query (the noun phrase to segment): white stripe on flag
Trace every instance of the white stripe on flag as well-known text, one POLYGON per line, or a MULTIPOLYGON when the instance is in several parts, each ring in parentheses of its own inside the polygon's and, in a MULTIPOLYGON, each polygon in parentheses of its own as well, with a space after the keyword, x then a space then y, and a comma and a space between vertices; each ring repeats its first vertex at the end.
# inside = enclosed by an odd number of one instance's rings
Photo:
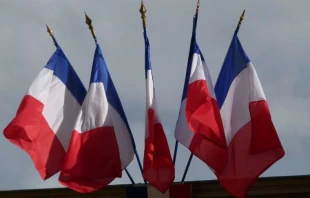
POLYGON ((221 111, 222 120, 223 122, 226 139, 228 146, 231 141, 236 133, 241 128, 251 120, 249 109, 249 103, 255 101, 266 100, 264 93, 261 86, 257 86, 259 82, 257 75, 253 66, 251 63, 248 63, 247 67, 241 72, 238 75, 232 82, 225 100, 220 111, 221 111), (244 97, 249 96, 251 97, 244 97))

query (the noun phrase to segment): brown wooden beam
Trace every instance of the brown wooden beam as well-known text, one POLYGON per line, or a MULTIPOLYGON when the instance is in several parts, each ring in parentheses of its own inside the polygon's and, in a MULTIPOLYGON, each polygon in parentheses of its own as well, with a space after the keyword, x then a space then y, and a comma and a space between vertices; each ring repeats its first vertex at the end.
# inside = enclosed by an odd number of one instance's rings
MULTIPOLYGON (((260 178, 253 186, 250 190, 247 197, 254 198, 297 198, 310 198, 310 175, 306 176, 298 176, 278 177, 260 178)), ((125 198, 126 187, 130 186, 132 185, 116 185, 104 188, 93 193, 83 194, 77 193, 69 189, 64 188, 50 189, 22 190, 0 191, 0 198, 52 198, 50 197, 62 198, 125 198)), ((226 198, 231 197, 221 186, 217 181, 213 180, 211 181, 200 181, 186 182, 192 184, 193 198, 226 198)))

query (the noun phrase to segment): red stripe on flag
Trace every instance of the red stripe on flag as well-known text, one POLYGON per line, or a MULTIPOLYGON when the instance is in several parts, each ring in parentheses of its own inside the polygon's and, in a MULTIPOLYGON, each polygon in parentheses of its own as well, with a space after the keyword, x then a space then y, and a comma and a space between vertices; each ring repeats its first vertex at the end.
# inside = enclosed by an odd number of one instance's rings
POLYGON ((229 160, 226 168, 222 174, 218 174, 217 176, 220 182, 228 192, 239 198, 243 198, 246 194, 252 185, 262 173, 266 170, 278 160, 284 156, 284 151, 276 131, 272 122, 268 106, 266 101, 260 101, 256 102, 251 102, 249 105, 251 120, 236 133, 229 146, 229 160))
POLYGON ((83 193, 95 191, 107 185, 117 177, 121 177, 122 173, 121 163, 120 158, 117 141, 115 135, 114 128, 112 127, 105 126, 81 133, 74 131, 72 135, 69 147, 62 171, 59 178, 60 183, 76 191, 83 193))
POLYGON ((146 180, 150 183, 158 190, 164 193, 167 191, 172 184, 175 178, 175 170, 168 144, 163 128, 161 123, 155 123, 155 114, 153 109, 148 109, 148 130, 149 134, 145 141, 144 161, 143 168, 143 175, 146 180))
POLYGON ((199 158, 207 164, 214 170, 219 173, 222 172, 225 167, 228 158, 227 153, 227 149, 225 136, 221 118, 219 108, 216 100, 211 97, 208 90, 207 85, 205 80, 198 80, 188 85, 188 91, 186 107, 186 114, 188 122, 190 128, 195 134, 189 148, 193 154, 199 158))
POLYGON ((36 168, 43 180, 47 179, 55 174, 60 171, 65 155, 65 151, 63 147, 58 139, 55 134, 49 126, 42 113, 44 106, 42 103, 30 95, 26 95, 23 99, 20 105, 15 117, 4 130, 4 136, 11 142, 26 152, 31 158, 36 168))

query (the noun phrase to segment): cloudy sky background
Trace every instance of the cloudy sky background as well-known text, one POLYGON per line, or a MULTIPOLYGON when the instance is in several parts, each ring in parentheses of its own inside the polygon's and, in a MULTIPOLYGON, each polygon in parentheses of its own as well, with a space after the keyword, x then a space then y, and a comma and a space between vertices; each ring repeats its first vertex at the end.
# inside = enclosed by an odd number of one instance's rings
MULTIPOLYGON (((4 129, 14 116, 20 102, 31 83, 55 50, 44 24, 49 24, 53 30, 58 41, 87 88, 88 84, 95 45, 85 21, 84 12, 85 10, 93 21, 97 36, 126 113, 137 144, 141 160, 143 160, 145 95, 144 60, 144 46, 139 8, 141 0, 91 0, 87 1, 77 0, 26 0, 0 0, 0 132, 4 129)), ((240 15, 245 8, 246 15, 239 33, 239 37, 245 50, 256 68, 268 100, 275 125, 286 152, 285 157, 265 172, 262 176, 278 176, 310 174, 310 168, 310 99, 310 62, 309 55, 310 15, 309 10, 310 0, 260 0, 208 1, 202 0, 197 33, 198 42, 207 62, 214 85, 240 15)), ((172 154, 174 150, 174 129, 179 109, 184 80, 192 26, 192 20, 196 5, 196 0, 144 0, 147 7, 148 33, 151 45, 151 55, 159 112, 164 125, 172 154)), ((5 139, 3 135, 0 135, 0 190, 44 188, 60 187, 57 180, 58 174, 44 183, 36 171, 28 155, 5 139)), ((211 171, 198 159, 194 157, 186 180, 210 180, 215 178, 211 171)), ((176 169, 176 181, 180 181, 190 153, 183 146, 179 146, 176 169)), ((143 181, 135 160, 128 168, 137 183, 143 181)), ((116 179, 112 184, 130 183, 125 173, 122 179, 116 179)))

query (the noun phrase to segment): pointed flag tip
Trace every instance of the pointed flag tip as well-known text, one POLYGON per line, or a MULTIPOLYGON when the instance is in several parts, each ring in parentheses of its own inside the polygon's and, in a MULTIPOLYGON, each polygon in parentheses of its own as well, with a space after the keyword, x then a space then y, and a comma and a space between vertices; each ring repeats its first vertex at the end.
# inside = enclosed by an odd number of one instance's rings
POLYGON ((244 17, 245 15, 245 8, 242 13, 241 17, 244 17))
POLYGON ((92 21, 88 16, 84 10, 86 21, 85 22, 88 26, 96 43, 97 43, 97 40, 96 35, 94 31, 94 29, 92 25, 92 21))
POLYGON ((196 14, 200 13, 199 12, 200 4, 200 0, 197 1, 196 14))
POLYGON ((141 6, 139 11, 140 11, 143 24, 144 29, 146 26, 146 13, 147 11, 145 6, 144 5, 143 0, 141 0, 141 6))
POLYGON ((92 21, 86 13, 85 11, 84 11, 86 22, 85 20, 86 24, 90 25, 92 21))
POLYGON ((141 5, 140 10, 139 10, 142 15, 145 15, 146 11, 147 11, 145 6, 143 0, 141 0, 141 5))
POLYGON ((237 34, 241 25, 245 15, 245 9, 244 9, 240 17, 237 27, 235 31, 235 34, 237 34))
POLYGON ((240 19, 238 25, 239 26, 240 26, 244 18, 245 14, 245 9, 244 9, 240 17, 240 19))
POLYGON ((46 23, 47 31, 52 38, 54 39, 54 35, 52 30, 46 23))
POLYGON ((49 33, 53 32, 52 31, 48 25, 46 24, 48 34, 49 33))
POLYGON ((53 40, 55 46, 57 47, 58 45, 54 36, 52 29, 46 24, 47 30, 47 31, 53 40))

